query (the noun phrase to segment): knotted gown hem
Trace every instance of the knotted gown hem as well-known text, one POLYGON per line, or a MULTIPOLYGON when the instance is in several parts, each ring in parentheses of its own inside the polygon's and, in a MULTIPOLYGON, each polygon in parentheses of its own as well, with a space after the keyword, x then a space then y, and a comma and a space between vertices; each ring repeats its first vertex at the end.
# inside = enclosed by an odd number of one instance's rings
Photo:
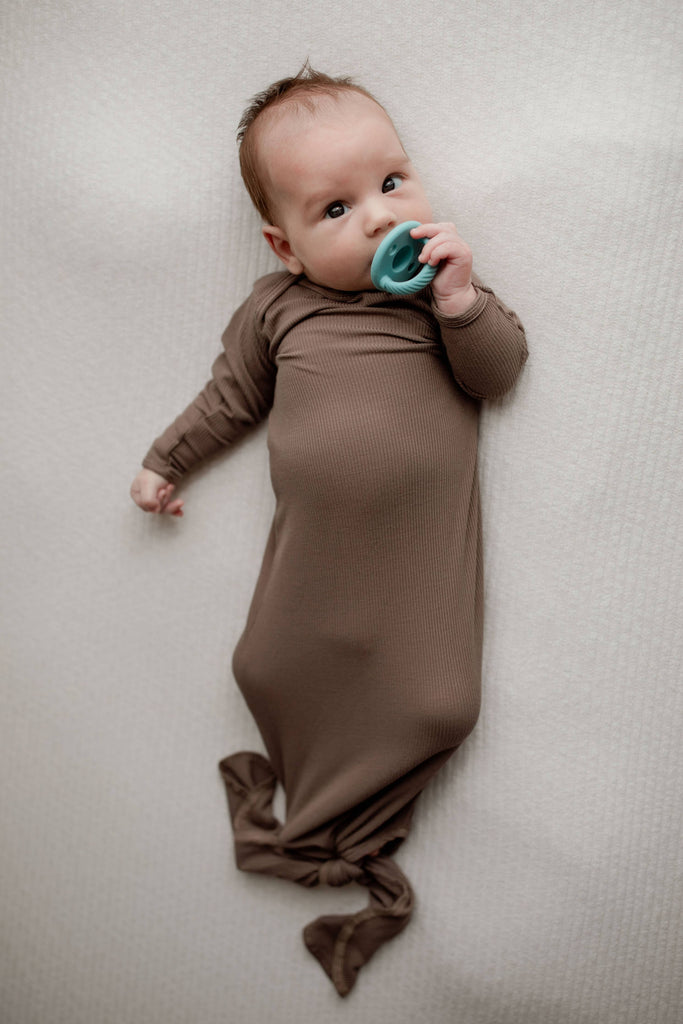
POLYGON ((377 796, 298 839, 285 839, 286 828, 274 815, 271 807, 278 780, 268 760, 261 754, 244 751, 221 760, 219 767, 225 785, 234 836, 236 864, 241 870, 273 875, 310 887, 320 885, 339 886, 355 882, 369 889, 369 905, 354 914, 320 916, 303 929, 303 939, 310 952, 316 957, 341 996, 349 994, 360 969, 383 943, 396 935, 408 924, 415 901, 410 883, 396 862, 389 855, 407 836, 417 795, 453 751, 446 751, 422 765, 377 796))

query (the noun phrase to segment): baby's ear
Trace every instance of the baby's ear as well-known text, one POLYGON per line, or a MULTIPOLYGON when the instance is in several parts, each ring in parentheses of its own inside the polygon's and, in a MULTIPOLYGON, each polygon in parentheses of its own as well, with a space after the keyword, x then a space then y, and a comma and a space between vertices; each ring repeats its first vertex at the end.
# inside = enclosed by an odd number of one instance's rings
POLYGON ((301 262, 294 254, 290 244, 283 230, 275 225, 264 225, 261 231, 271 248, 289 271, 293 274, 297 275, 302 273, 304 268, 301 262))

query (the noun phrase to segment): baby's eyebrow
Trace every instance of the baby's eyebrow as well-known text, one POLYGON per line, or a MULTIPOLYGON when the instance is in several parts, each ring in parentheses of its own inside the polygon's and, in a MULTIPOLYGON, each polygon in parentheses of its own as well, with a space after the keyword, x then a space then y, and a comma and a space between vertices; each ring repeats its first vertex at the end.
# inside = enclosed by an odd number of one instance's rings
POLYGON ((402 150, 393 154, 389 154, 387 158, 386 157, 387 164, 391 166, 391 169, 400 170, 404 170, 411 166, 411 161, 407 154, 402 150))
POLYGON ((304 211, 308 212, 313 209, 325 206, 332 202, 334 202, 336 198, 332 190, 327 190, 311 194, 304 202, 304 211))

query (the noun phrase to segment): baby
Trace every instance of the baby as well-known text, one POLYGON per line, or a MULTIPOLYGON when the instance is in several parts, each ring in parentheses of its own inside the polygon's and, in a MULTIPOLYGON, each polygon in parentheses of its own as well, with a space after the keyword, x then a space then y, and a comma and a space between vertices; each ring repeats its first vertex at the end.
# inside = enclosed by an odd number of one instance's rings
POLYGON ((414 804, 424 786, 472 730, 479 711, 482 628, 482 559, 476 451, 480 399, 499 397, 512 387, 527 357, 520 320, 472 273, 472 254, 451 223, 434 223, 427 196, 385 109, 349 79, 334 79, 305 67, 296 77, 276 83, 254 100, 239 125, 240 161, 244 182, 263 220, 263 235, 286 269, 262 278, 231 319, 207 386, 153 445, 131 487, 132 498, 145 511, 181 516, 184 508, 173 488, 187 473, 269 415, 268 442, 276 509, 247 622, 233 657, 233 673, 259 728, 268 757, 243 751, 221 761, 240 869, 277 875, 310 886, 356 881, 369 889, 369 904, 355 914, 322 916, 304 929, 304 940, 342 996, 350 991, 359 970, 381 943, 403 929, 412 911, 413 891, 391 854, 408 833, 414 804), (439 268, 429 288, 401 299, 373 288, 369 268, 378 245, 393 227, 406 220, 420 221, 412 236, 426 240, 420 260, 439 268), (287 796, 285 822, 275 819, 271 804, 278 780, 287 796))

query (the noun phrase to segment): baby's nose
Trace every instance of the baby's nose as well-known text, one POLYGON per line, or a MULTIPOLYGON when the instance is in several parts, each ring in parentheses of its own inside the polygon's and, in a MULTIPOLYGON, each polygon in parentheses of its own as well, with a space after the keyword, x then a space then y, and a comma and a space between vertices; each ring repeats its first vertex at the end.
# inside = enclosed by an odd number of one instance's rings
POLYGON ((388 230, 396 224, 397 220, 392 208, 386 203, 379 198, 369 203, 366 214, 366 230, 369 235, 374 235, 380 232, 388 230))

